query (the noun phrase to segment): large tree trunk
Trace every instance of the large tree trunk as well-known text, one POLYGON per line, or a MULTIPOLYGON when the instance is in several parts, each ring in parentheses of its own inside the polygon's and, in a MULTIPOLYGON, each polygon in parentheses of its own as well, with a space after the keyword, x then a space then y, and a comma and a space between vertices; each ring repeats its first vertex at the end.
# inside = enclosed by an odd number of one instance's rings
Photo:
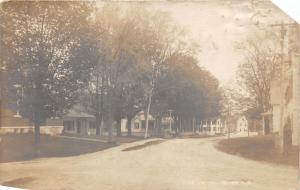
POLYGON ((252 124, 251 120, 249 123, 251 123, 251 125, 248 124, 248 130, 247 128, 248 136, 249 138, 250 136, 250 127, 252 124))
POLYGON ((108 142, 113 142, 113 121, 111 117, 112 116, 108 116, 108 118, 106 124, 106 125, 108 129, 108 142))
POLYGON ((180 115, 179 120, 179 131, 181 134, 182 130, 182 119, 180 115))
POLYGON ((40 154, 40 124, 38 123, 34 123, 34 127, 35 141, 35 151, 37 158, 40 154))
POLYGON ((127 117, 127 136, 131 136, 132 134, 132 130, 131 126, 132 122, 132 117, 127 117))
POLYGON ((97 75, 96 84, 96 135, 100 135, 100 117, 99 110, 100 112, 99 97, 99 75, 97 75))
POLYGON ((102 116, 101 120, 100 124, 101 122, 100 127, 100 131, 99 129, 100 133, 100 136, 103 136, 104 132, 104 120, 102 116))
POLYGON ((97 113, 96 120, 96 135, 100 136, 100 128, 101 122, 100 117, 97 113))
POLYGON ((120 137, 122 136, 121 125, 121 118, 123 117, 119 116, 117 119, 116 129, 117 133, 117 136, 120 137))
POLYGON ((145 133, 144 138, 147 138, 148 136, 148 132, 149 120, 148 122, 150 110, 152 98, 152 94, 153 93, 149 94, 147 106, 145 114, 145 133))
POLYGON ((195 132, 195 118, 193 116, 192 121, 192 128, 194 134, 195 132))
POLYGON ((228 132, 227 131, 228 135, 228 139, 230 139, 230 130, 231 132, 229 122, 227 128, 228 132))
POLYGON ((156 119, 156 126, 155 124, 156 128, 156 136, 160 137, 161 135, 162 137, 162 129, 161 125, 162 127, 161 122, 161 117, 159 114, 156 119))
MULTIPOLYGON (((108 105, 107 110, 107 115, 105 119, 105 124, 108 134, 108 140, 109 144, 111 142, 113 142, 113 127, 114 129, 113 122, 113 113, 111 105, 108 105)), ((108 99, 107 101, 111 103, 110 98, 108 95, 108 99)))

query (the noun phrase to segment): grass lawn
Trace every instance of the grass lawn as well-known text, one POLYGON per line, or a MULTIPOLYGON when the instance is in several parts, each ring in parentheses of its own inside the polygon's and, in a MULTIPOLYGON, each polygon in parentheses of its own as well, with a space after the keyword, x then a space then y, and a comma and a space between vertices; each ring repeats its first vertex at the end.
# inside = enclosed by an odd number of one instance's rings
MULTIPOLYGON (((113 138, 116 142, 117 143, 121 144, 125 143, 129 143, 134 142, 139 140, 143 140, 144 138, 140 136, 131 136, 129 137, 124 135, 120 137, 113 137, 113 138)), ((83 138, 96 139, 104 141, 108 141, 108 137, 106 136, 101 136, 93 135, 87 136, 89 135, 73 134, 63 134, 62 136, 74 137, 83 138)))
MULTIPOLYGON (((115 146, 121 143, 126 143, 135 141, 140 140, 140 138, 134 137, 121 137, 116 139, 118 143, 111 143, 92 141, 81 140, 68 138, 54 137, 56 136, 41 135, 41 141, 40 145, 41 149, 40 157, 60 157, 71 156, 88 153, 99 151, 115 146)), ((1 140, 0 155, 0 162, 2 163, 6 162, 30 160, 36 158, 35 154, 34 145, 34 134, 8 134, 4 135, 0 135, 1 140)))
POLYGON ((264 161, 276 164, 287 165, 298 167, 298 158, 299 156, 297 147, 293 147, 289 152, 285 154, 281 154, 276 150, 274 142, 274 136, 257 136, 255 137, 245 137, 241 138, 225 139, 220 141, 215 145, 217 149, 230 154, 237 155, 253 160, 264 161))

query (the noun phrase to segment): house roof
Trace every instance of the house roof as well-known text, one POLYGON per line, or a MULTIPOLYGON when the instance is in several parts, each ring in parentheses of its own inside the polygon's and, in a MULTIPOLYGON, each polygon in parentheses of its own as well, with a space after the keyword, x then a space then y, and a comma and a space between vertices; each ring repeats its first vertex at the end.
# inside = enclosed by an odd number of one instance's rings
POLYGON ((85 113, 74 109, 72 109, 67 112, 69 113, 65 115, 65 117, 69 117, 80 118, 94 118, 94 116, 90 114, 85 113))
MULTIPOLYGON (((137 113, 135 117, 135 118, 139 118, 141 120, 145 120, 145 118, 144 111, 141 111, 137 113)), ((155 120, 153 116, 150 114, 148 116, 148 120, 155 120)))

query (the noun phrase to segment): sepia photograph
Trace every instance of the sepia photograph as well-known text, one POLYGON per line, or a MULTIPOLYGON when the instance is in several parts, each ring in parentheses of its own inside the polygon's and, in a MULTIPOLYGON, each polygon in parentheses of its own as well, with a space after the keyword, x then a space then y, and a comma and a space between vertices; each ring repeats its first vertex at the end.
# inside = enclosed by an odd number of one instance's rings
POLYGON ((300 139, 300 25, 270 0, 198 0, 166 1, 162 0, 76 1, 29 1, 5 0, 0 2, 0 189, 57 190, 253 190, 300 190, 300 168, 299 161, 300 139))

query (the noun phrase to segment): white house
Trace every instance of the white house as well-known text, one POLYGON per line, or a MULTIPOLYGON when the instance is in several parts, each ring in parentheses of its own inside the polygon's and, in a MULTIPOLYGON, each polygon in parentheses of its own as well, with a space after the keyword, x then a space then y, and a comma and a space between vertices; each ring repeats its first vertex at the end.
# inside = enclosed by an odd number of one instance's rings
POLYGON ((244 116, 242 116, 238 118, 236 122, 236 131, 239 132, 248 132, 248 122, 246 117, 244 116))
MULTIPOLYGON (((144 113, 145 112, 141 111, 135 115, 131 122, 131 125, 132 133, 140 133, 145 131, 145 118, 144 113)), ((155 126, 155 118, 151 115, 149 114, 148 122, 148 127, 149 131, 153 129, 155 126)), ((121 130, 122 132, 126 132, 128 131, 127 126, 127 119, 122 119, 121 122, 121 130)))
MULTIPOLYGON (((34 131, 34 126, 32 122, 27 119, 22 117, 21 115, 15 114, 15 112, 7 108, 5 108, 0 104, 0 134, 8 134, 12 133, 14 134, 29 133, 33 133, 34 131)), ((45 124, 40 127, 40 133, 42 134, 53 135, 57 135, 62 133, 63 128, 62 124, 62 120, 58 118, 50 118, 46 120, 45 124)))
POLYGON ((206 132, 210 131, 208 122, 209 121, 205 120, 201 122, 200 133, 208 133, 206 132))
POLYGON ((216 120, 216 133, 223 133, 224 131, 225 123, 221 120, 223 119, 219 118, 216 120))
POLYGON ((200 133, 205 134, 211 135, 220 134, 224 132, 225 131, 224 126, 225 128, 225 124, 224 121, 220 118, 212 118, 207 120, 201 121, 200 128, 200 133))
POLYGON ((92 115, 73 109, 69 110, 68 114, 63 117, 63 125, 64 127, 63 132, 65 133, 78 134, 87 135, 96 134, 95 117, 92 115))
POLYGON ((212 119, 214 120, 210 120, 209 134, 212 135, 216 134, 216 120, 212 119))

